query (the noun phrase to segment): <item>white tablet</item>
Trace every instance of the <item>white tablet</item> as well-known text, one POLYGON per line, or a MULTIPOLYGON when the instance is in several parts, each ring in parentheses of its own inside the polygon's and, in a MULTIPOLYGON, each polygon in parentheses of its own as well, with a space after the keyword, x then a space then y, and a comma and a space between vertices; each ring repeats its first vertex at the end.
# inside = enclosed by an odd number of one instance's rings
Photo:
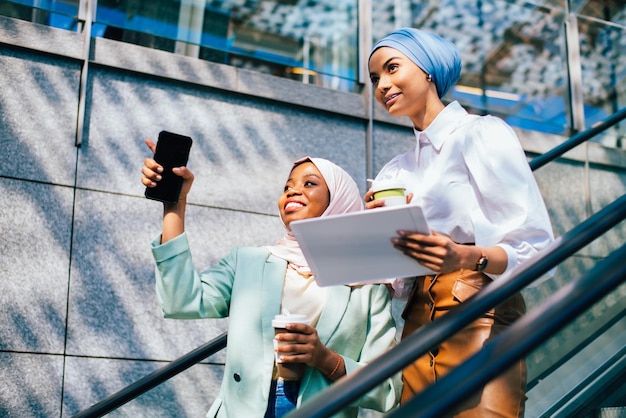
POLYGON ((294 221, 290 224, 294 235, 298 241, 318 284, 324 286, 377 281, 388 279, 425 275, 433 272, 394 248, 390 240, 397 235, 398 230, 407 230, 430 234, 430 230, 420 207, 415 205, 404 205, 379 208, 345 214, 294 221))

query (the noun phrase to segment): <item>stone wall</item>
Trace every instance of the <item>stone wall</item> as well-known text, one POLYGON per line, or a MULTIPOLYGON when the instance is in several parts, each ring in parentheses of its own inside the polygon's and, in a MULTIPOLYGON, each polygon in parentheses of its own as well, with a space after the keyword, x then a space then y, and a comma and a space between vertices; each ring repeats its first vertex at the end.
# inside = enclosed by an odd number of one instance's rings
MULTIPOLYGON (((272 245, 284 233, 275 206, 292 161, 306 155, 328 158, 347 169, 365 193, 367 179, 391 157, 411 146, 413 138, 407 123, 395 121, 377 109, 371 145, 368 141, 369 109, 367 95, 338 92, 267 75, 103 39, 92 40, 86 97, 85 124, 80 148, 76 146, 82 35, 0 16, 0 253, 0 417, 48 417, 73 415, 224 332, 227 320, 183 321, 163 319, 154 292, 153 263, 148 243, 160 233, 161 204, 144 198, 140 178, 143 159, 151 154, 142 141, 164 129, 194 137, 189 164, 196 176, 186 223, 198 268, 208 267, 236 245, 272 245)), ((555 231, 559 236, 586 218, 586 190, 590 191, 591 206, 594 212, 624 193, 626 159, 622 153, 590 144, 589 156, 573 150, 567 157, 536 172, 554 222, 555 231), (588 158, 592 163, 588 190, 584 163, 588 158)), ((203 416, 218 391, 224 357, 223 351, 119 409, 110 416, 203 416)), ((530 306, 581 269, 587 268, 625 240, 622 227, 568 261, 540 291, 531 291, 530 306)), ((530 132, 518 132, 530 158, 564 140, 530 132)))

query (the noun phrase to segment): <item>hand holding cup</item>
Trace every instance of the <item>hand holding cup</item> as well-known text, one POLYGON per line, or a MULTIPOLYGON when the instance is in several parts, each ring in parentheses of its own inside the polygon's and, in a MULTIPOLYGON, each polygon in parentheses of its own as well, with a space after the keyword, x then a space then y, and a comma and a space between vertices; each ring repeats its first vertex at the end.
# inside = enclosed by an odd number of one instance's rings
MULTIPOLYGON (((275 359, 278 369, 279 376, 285 379, 289 379, 294 380, 301 379, 304 374, 305 363, 297 362, 284 362, 284 357, 286 356, 298 354, 299 353, 288 353, 275 351, 275 359)), ((290 314, 285 314, 276 315, 272 322, 276 335, 284 333, 298 333, 287 329, 288 324, 301 324, 308 325, 310 322, 305 315, 297 314, 290 314)), ((283 341, 275 339, 274 342, 274 346, 275 350, 282 346, 298 344, 297 342, 291 341, 283 341)))
POLYGON ((407 199, 405 194, 406 188, 402 182, 395 180, 378 180, 372 182, 371 190, 374 194, 372 196, 374 200, 384 200, 384 206, 390 206, 403 205, 407 203, 407 199))

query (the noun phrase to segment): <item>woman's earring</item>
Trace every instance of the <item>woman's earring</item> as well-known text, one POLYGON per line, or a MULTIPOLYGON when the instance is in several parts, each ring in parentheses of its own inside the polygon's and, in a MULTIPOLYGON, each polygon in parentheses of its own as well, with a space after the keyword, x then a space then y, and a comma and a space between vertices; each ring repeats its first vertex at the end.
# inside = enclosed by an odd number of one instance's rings
POLYGON ((428 74, 427 79, 428 82, 431 82, 432 80, 432 75, 430 74, 428 74))

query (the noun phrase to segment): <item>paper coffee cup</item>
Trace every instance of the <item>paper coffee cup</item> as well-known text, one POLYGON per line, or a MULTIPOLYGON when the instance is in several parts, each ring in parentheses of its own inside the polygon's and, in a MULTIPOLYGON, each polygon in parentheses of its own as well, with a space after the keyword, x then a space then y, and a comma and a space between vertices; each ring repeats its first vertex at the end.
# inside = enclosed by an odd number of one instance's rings
POLYGON ((396 180, 379 180, 373 182, 372 186, 373 196, 375 200, 385 200, 385 206, 401 205, 406 204, 406 199, 405 194, 406 188, 404 184, 396 180))
MULTIPOLYGON (((275 360, 277 365, 279 376, 285 379, 297 380, 303 378, 305 367, 305 363, 283 363, 282 356, 284 355, 288 355, 288 353, 279 353, 275 351, 275 360)), ((300 323, 309 324, 310 322, 306 316, 301 314, 288 314, 290 315, 280 314, 275 316, 272 321, 272 325, 275 331, 275 335, 280 333, 291 332, 286 329, 286 325, 292 323, 300 323)), ((275 339, 274 344, 275 350, 279 345, 291 343, 280 342, 275 339)))

